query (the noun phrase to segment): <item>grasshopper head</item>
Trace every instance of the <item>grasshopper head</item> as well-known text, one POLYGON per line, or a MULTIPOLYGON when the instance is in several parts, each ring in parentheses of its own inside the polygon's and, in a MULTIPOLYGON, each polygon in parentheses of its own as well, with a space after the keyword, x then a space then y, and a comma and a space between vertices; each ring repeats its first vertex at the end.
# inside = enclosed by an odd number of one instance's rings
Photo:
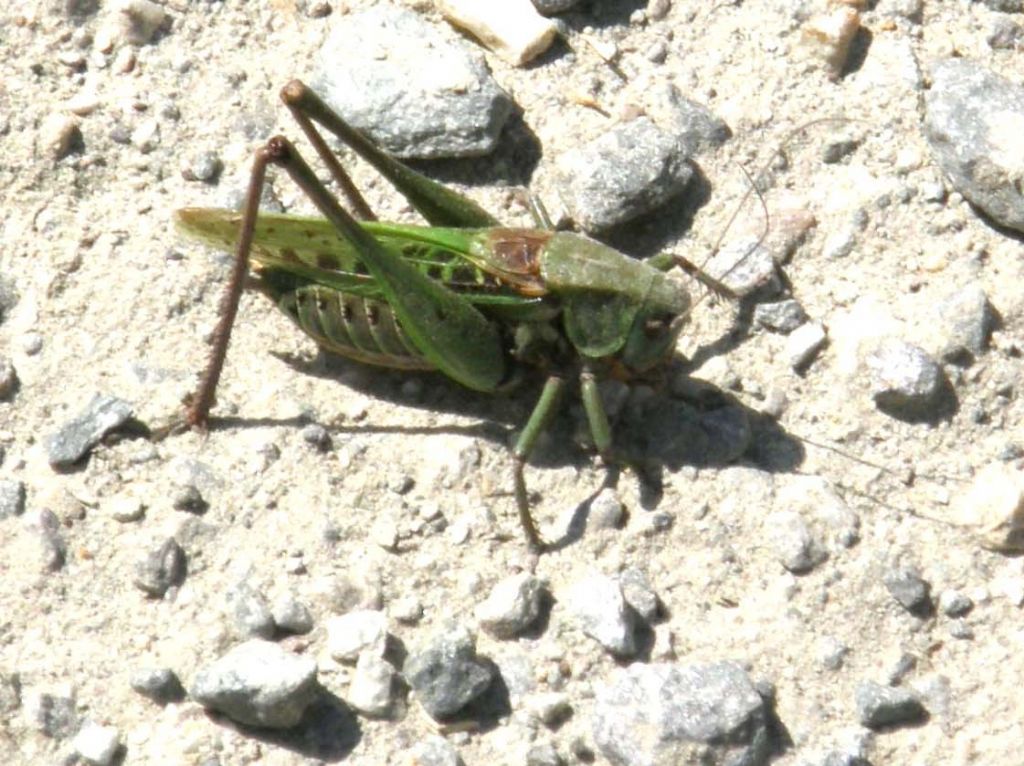
POLYGON ((687 315, 687 311, 678 311, 678 303, 673 308, 655 305, 646 306, 639 311, 618 357, 625 367, 635 374, 642 374, 665 362, 674 352, 676 343, 687 315))

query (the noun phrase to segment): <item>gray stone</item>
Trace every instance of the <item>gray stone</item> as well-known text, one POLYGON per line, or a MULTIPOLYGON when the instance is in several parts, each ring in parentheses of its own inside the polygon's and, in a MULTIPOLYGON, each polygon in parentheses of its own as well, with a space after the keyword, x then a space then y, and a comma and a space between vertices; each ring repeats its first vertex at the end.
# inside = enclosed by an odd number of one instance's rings
POLYGON ((743 237, 725 243, 703 267, 704 271, 721 282, 735 294, 741 297, 756 296, 760 300, 768 300, 779 295, 783 285, 779 278, 776 263, 770 251, 756 238, 743 237))
POLYGON ((866 359, 872 378, 872 394, 877 406, 884 411, 897 416, 914 417, 927 413, 928 409, 935 404, 943 388, 945 380, 943 373, 937 362, 925 351, 919 347, 899 340, 888 340, 879 345, 866 359))
POLYGON ((685 189, 694 174, 685 147, 677 137, 662 131, 649 118, 641 117, 629 122, 615 126, 598 137, 563 155, 558 162, 558 186, 563 202, 576 223, 587 232, 600 232, 622 224, 654 210, 685 189))
POLYGON ((27 528, 37 533, 35 540, 38 547, 38 559, 42 570, 52 572, 60 570, 66 562, 66 551, 67 547, 61 532, 61 521, 51 510, 44 508, 25 515, 25 523, 27 528))
POLYGON ((442 737, 437 735, 428 735, 412 749, 411 762, 417 766, 463 766, 463 762, 454 746, 442 737))
POLYGON ((121 748, 120 733, 115 727, 102 725, 87 720, 73 740, 72 745, 76 752, 89 764, 96 766, 107 766, 112 763, 121 748))
POLYGON ((767 303, 761 303, 756 306, 754 312, 754 322, 759 326, 774 332, 788 334, 796 329, 806 321, 807 316, 802 306, 797 300, 787 299, 782 301, 767 303))
POLYGON ((914 567, 896 567, 885 573, 884 580, 885 586, 896 601, 910 613, 916 615, 926 615, 932 610, 932 604, 930 598, 930 586, 914 567))
POLYGON ((385 613, 378 610, 356 610, 343 615, 330 618, 325 623, 327 634, 327 650, 334 659, 344 662, 355 662, 362 653, 371 652, 379 657, 383 657, 387 647, 388 625, 385 613))
POLYGON ((209 183, 215 183, 223 170, 223 163, 220 158, 215 152, 203 151, 191 156, 182 169, 182 176, 185 180, 209 183))
POLYGON ((485 692, 492 680, 492 669, 477 658, 474 636, 464 627, 449 621, 442 632, 434 636, 427 645, 408 658, 402 671, 421 705, 433 718, 442 718, 454 714, 485 692))
POLYGON ((9 518, 20 515, 25 512, 26 490, 24 483, 18 480, 0 480, 0 519, 9 518))
POLYGON ((570 586, 566 600, 567 607, 580 630, 597 641, 606 649, 616 655, 626 657, 634 655, 637 650, 635 631, 636 627, 636 615, 626 601, 618 581, 603 574, 593 573, 570 586))
POLYGON ((319 94, 353 126, 365 132, 375 142, 396 156, 424 158, 475 156, 489 154, 495 147, 502 127, 512 111, 512 102, 492 78, 482 55, 441 32, 412 11, 381 5, 363 12, 345 15, 341 23, 335 25, 320 51, 314 85, 319 94))
POLYGON ((649 623, 657 618, 660 607, 660 601, 644 572, 638 568, 630 566, 619 572, 618 579, 622 594, 626 602, 642 620, 649 623))
POLYGON ((208 506, 199 489, 195 484, 189 483, 180 484, 174 489, 171 500, 172 507, 176 510, 197 514, 202 514, 207 510, 208 506))
POLYGON ((515 636, 530 627, 539 617, 543 584, 540 579, 528 573, 521 573, 503 579, 496 584, 487 598, 476 608, 476 616, 484 630, 497 638, 507 639, 515 636))
POLYGON ((682 666, 667 664, 635 664, 618 672, 610 684, 597 688, 592 729, 595 742, 604 756, 616 766, 672 766, 685 763, 755 766, 766 764, 770 749, 766 705, 747 674, 735 663, 719 662, 713 664, 682 666))
POLYGON ((564 762, 554 745, 550 742, 545 742, 532 745, 527 751, 525 759, 526 766, 563 766, 564 762))
MULTIPOLYGON (((615 490, 610 488, 606 488, 601 490, 591 503, 589 509, 586 520, 586 528, 591 531, 602 529, 617 529, 621 526, 624 510, 621 502, 615 490)), ((612 417, 611 413, 607 413, 612 417)))
POLYGON ((727 124, 704 105, 683 96, 674 86, 668 90, 668 101, 671 107, 670 119, 672 124, 671 131, 682 142, 684 154, 691 156, 703 150, 720 146, 731 137, 731 132, 727 124))
POLYGON ((31 695, 26 701, 24 711, 31 726, 48 738, 63 739, 69 737, 79 728, 80 722, 78 717, 73 693, 63 694, 53 694, 45 692, 31 695))
POLYGON ((323 452, 327 452, 331 449, 332 443, 330 435, 326 428, 319 424, 314 423, 306 426, 302 429, 301 434, 304 441, 318 451, 323 452))
POLYGON ((135 563, 133 581, 136 586, 151 596, 162 597, 169 588, 180 583, 185 574, 185 553, 174 538, 166 538, 154 542, 135 563))
POLYGON ((992 20, 990 29, 986 37, 987 44, 994 50, 1013 50, 1020 46, 1024 37, 1024 26, 1007 16, 997 16, 992 20))
POLYGON ((947 616, 952 617, 961 617, 970 612, 974 605, 972 599, 959 591, 951 589, 946 589, 939 594, 938 603, 940 611, 947 616))
POLYGON ((827 552, 800 513, 788 510, 775 512, 766 517, 765 524, 767 535, 781 564, 788 570, 795 573, 807 573, 827 559, 827 552))
POLYGON ((927 718, 927 711, 918 697, 909 690, 883 686, 873 682, 863 682, 857 686, 855 698, 859 719, 864 726, 874 729, 918 722, 927 718))
POLYGON ((57 468, 70 466, 82 459, 104 436, 122 425, 132 416, 133 410, 129 403, 112 396, 100 394, 95 396, 82 413, 64 425, 56 432, 45 437, 44 442, 50 464, 57 468))
POLYGON ((271 613, 274 623, 280 630, 295 634, 306 634, 312 630, 314 623, 312 615, 307 607, 299 601, 290 593, 284 593, 275 599, 271 607, 271 613))
POLYGON ((957 190, 999 224, 1024 232, 1024 182, 1018 160, 1018 131, 1009 126, 1024 124, 1024 87, 998 75, 977 62, 965 59, 948 59, 937 64, 932 73, 932 86, 926 95, 925 132, 934 156, 957 190))
POLYGON ((199 670, 190 688, 190 697, 203 706, 220 712, 237 722, 247 725, 278 729, 290 728, 298 724, 307 708, 319 694, 316 664, 311 658, 295 655, 268 641, 253 639, 234 648, 215 662, 199 670))
POLYGON ((130 684, 133 690, 158 704, 162 705, 182 701, 185 696, 185 691, 177 675, 169 668, 145 668, 134 672, 130 679, 130 684))
POLYGON ((816 322, 807 322, 792 332, 786 340, 785 351, 786 358, 792 368, 799 371, 807 368, 827 342, 827 335, 823 326, 816 322))
POLYGON ((366 715, 374 717, 385 716, 391 711, 393 701, 392 696, 396 674, 394 668, 385 660, 369 652, 363 652, 358 658, 346 700, 352 707, 366 715))
POLYGON ((266 597, 259 591, 247 583, 241 582, 228 590, 225 596, 227 609, 231 617, 235 633, 242 638, 271 638, 275 631, 275 623, 266 597))
POLYGON ((959 289, 940 300, 935 306, 935 319, 932 330, 937 337, 940 355, 944 360, 955 362, 965 358, 972 359, 980 355, 986 349, 992 322, 992 313, 986 294, 980 285, 972 284, 959 289))

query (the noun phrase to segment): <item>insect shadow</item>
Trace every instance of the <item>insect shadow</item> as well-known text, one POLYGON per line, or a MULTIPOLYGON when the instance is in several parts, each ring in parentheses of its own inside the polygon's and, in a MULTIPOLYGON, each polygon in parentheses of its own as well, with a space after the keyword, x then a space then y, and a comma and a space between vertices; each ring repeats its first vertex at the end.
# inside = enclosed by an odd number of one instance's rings
MULTIPOLYGON (((626 394, 614 417, 616 463, 610 466, 604 486, 615 486, 621 465, 634 469, 640 480, 640 505, 650 511, 662 500, 664 471, 676 472, 684 467, 713 468, 746 462, 775 473, 797 470, 805 456, 804 444, 769 416, 742 403, 734 395, 707 382, 685 376, 687 362, 677 358, 667 373, 674 379, 685 383, 675 385, 673 393, 645 388, 626 394)), ((340 383, 367 396, 399 406, 480 419, 477 425, 414 426, 365 424, 326 425, 332 433, 459 433, 506 447, 535 401, 541 375, 501 396, 478 397, 439 374, 398 372, 358 365, 322 350, 312 359, 271 352, 298 372, 340 383)), ((578 444, 586 435, 585 417, 578 402, 559 413, 530 461, 535 468, 584 467, 592 464, 593 456, 578 444)), ((563 544, 580 536, 591 501, 600 492, 600 488, 578 506, 563 544)))

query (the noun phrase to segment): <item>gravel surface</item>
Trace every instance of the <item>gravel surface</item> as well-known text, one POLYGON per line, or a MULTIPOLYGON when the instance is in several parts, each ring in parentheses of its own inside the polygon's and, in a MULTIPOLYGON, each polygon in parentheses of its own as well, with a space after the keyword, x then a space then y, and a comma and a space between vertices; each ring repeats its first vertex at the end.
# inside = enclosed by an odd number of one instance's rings
MULTIPOLYGON (((11 0, 0 7, 0 758, 5 764, 93 763, 184 764, 670 764, 685 756, 716 764, 1017 764, 1024 730, 1020 613, 1024 600, 1024 447, 1024 260, 1021 245, 1024 103, 1020 2, 612 0, 552 3, 567 36, 520 68, 450 27, 427 0, 210 0, 11 0), (516 521, 508 446, 540 390, 533 382, 506 396, 476 395, 434 374, 378 371, 325 356, 260 295, 245 294, 209 432, 165 433, 202 371, 230 258, 176 235, 171 212, 184 206, 235 207, 242 201, 253 150, 278 131, 308 148, 276 93, 294 76, 316 84, 334 66, 333 87, 366 87, 385 130, 398 130, 396 87, 437 83, 445 97, 487 95, 487 112, 463 130, 461 107, 427 94, 406 107, 432 157, 416 167, 466 192, 509 225, 532 225, 521 187, 530 187, 557 222, 575 222, 638 257, 671 250, 698 264, 751 255, 735 275, 743 302, 713 299, 691 278, 695 307, 661 391, 609 382, 601 390, 630 469, 606 470, 590 454, 584 410, 572 396, 526 468, 537 521, 555 550, 530 555, 516 521), (397 7, 431 28, 437 56, 413 59, 426 36, 370 37, 354 63, 341 31, 372 5, 397 7), (442 160, 446 138, 463 157, 442 160), (413 60, 418 77, 394 75, 413 60)), ((354 164, 355 179, 383 220, 415 221, 410 207, 366 166, 354 164)), ((264 208, 309 213, 309 202, 272 170, 264 208)))

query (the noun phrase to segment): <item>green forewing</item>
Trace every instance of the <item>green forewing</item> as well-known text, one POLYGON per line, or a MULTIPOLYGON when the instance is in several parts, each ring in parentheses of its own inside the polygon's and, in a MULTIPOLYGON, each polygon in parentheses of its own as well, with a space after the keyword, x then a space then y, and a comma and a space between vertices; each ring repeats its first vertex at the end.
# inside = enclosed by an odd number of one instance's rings
MULTIPOLYGON (((486 291, 468 300, 423 272, 435 267, 444 270, 445 262, 430 260, 432 252, 458 253, 457 247, 468 248, 464 238, 473 236, 473 231, 451 230, 363 222, 346 231, 344 238, 327 219, 263 214, 257 219, 252 256, 261 265, 286 271, 315 283, 344 292, 385 301, 391 307, 406 333, 424 356, 448 376, 472 389, 490 391, 497 387, 504 377, 504 354, 497 329, 471 302, 486 303, 489 297, 497 302, 527 302, 517 296, 486 291), (418 251, 429 263, 417 263, 415 246, 411 260, 402 254, 413 244, 425 245, 418 251)), ((237 237, 240 215, 233 211, 193 208, 176 211, 176 224, 188 234, 216 248, 231 250, 237 237)))

